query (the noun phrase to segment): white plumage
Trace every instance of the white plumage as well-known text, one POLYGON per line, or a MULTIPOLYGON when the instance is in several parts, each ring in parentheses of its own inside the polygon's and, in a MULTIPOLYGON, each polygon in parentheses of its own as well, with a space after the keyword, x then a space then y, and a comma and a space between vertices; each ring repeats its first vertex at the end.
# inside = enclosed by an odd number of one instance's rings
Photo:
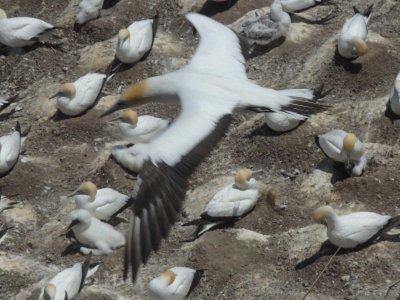
POLYGON ((261 16, 256 15, 247 19, 240 26, 238 33, 246 38, 250 44, 255 43, 261 45, 267 45, 273 41, 278 39, 285 35, 291 23, 290 16, 282 9, 281 0, 274 0, 271 5, 269 14, 261 16))
POLYGON ((400 71, 397 75, 394 85, 392 93, 390 99, 390 105, 391 109, 396 115, 400 116, 400 71))
POLYGON ((79 4, 78 9, 76 16, 76 23, 79 24, 83 24, 93 19, 95 19, 99 17, 104 1, 105 0, 81 0, 79 4))
POLYGON ((21 136, 20 127, 18 123, 15 131, 5 136, 0 137, 0 175, 7 173, 14 166, 18 159, 21 149, 21 136))
POLYGON ((366 54, 368 49, 366 42, 368 32, 367 25, 368 24, 370 11, 365 15, 361 13, 355 8, 355 14, 351 18, 347 19, 341 30, 340 35, 338 41, 338 51, 340 55, 344 57, 349 59, 358 57, 366 54))
POLYGON ((317 209, 314 213, 314 219, 318 222, 323 222, 327 224, 327 234, 329 241, 338 247, 345 248, 353 248, 366 242, 386 226, 392 218, 391 216, 378 214, 371 212, 357 212, 341 216, 337 215, 332 207, 328 206, 324 206, 317 209))
POLYGON ((188 294, 191 289, 194 280, 196 275, 201 276, 202 272, 190 268, 184 267, 175 267, 168 270, 159 276, 155 278, 150 281, 147 287, 151 298, 155 300, 181 300, 185 298, 188 294))
POLYGON ((187 179, 227 130, 231 119, 231 115, 235 109, 248 109, 258 111, 281 111, 302 120, 311 114, 323 110, 322 105, 309 101, 315 98, 313 91, 308 89, 276 90, 261 87, 247 79, 245 68, 238 37, 227 27, 203 15, 191 13, 186 17, 196 28, 201 37, 199 46, 188 64, 181 69, 171 73, 147 79, 130 86, 121 96, 117 104, 108 110, 105 115, 132 105, 155 101, 165 102, 180 100, 181 112, 171 125, 161 134, 157 136, 147 144, 137 144, 133 146, 138 158, 144 161, 137 185, 138 192, 135 202, 135 208, 130 221, 129 243, 127 243, 126 268, 131 265, 134 279, 141 261, 146 262, 151 251, 157 249, 162 237, 166 235, 170 226, 174 221, 184 199, 187 186, 187 179), (164 212, 157 215, 156 210, 164 212))
POLYGON ((137 116, 137 113, 131 110, 125 110, 121 115, 119 119, 118 128, 121 135, 125 140, 130 142, 134 144, 139 143, 148 143, 155 137, 161 133, 168 127, 169 121, 149 115, 137 116))
POLYGON ((42 289, 38 299, 41 300, 69 300, 76 299, 80 291, 83 286, 85 280, 93 275, 98 269, 99 265, 89 269, 88 259, 84 264, 80 263, 75 263, 72 267, 65 269, 54 276, 49 282, 46 287, 42 289))
POLYGON ((139 152, 135 151, 135 149, 142 144, 137 144, 133 146, 128 148, 123 146, 116 146, 112 148, 112 152, 111 153, 115 160, 124 167, 129 170, 133 172, 138 173, 142 168, 145 161, 144 156, 146 155, 139 155, 139 152))
POLYGON ((318 4, 320 4, 325 0, 281 0, 281 4, 284 11, 289 13, 292 12, 301 11, 308 8, 312 7, 318 4))
POLYGON ((64 114, 68 116, 75 116, 83 112, 93 105, 98 96, 101 91, 103 84, 106 79, 106 75, 102 74, 94 73, 89 73, 82 77, 81 77, 73 83, 66 83, 62 85, 59 92, 50 98, 57 97, 57 101, 56 105, 59 110, 64 114))
POLYGON ((6 14, 4 10, 0 9, 0 43, 1 43, 9 47, 23 47, 30 46, 37 42, 39 35, 48 30, 54 28, 54 26, 41 20, 35 18, 25 17, 19 17, 7 18, 6 14))
POLYGON ((95 255, 105 255, 110 254, 113 250, 123 246, 125 244, 125 240, 124 236, 110 225, 101 221, 96 218, 92 217, 88 211, 83 209, 79 209, 71 212, 71 218, 72 222, 69 228, 71 228, 76 238, 79 242, 88 247, 80 247, 80 252, 87 255, 91 252, 95 255))
POLYGON ((134 22, 126 29, 122 29, 119 34, 118 39, 116 51, 116 56, 121 62, 129 64, 134 63, 138 61, 151 49, 153 41, 153 25, 154 19, 145 20, 134 22))
POLYGON ((289 131, 295 128, 300 124, 301 120, 299 120, 288 115, 283 114, 274 112, 270 113, 265 113, 264 118, 265 122, 269 128, 270 128, 274 131, 278 132, 282 132, 289 131))
POLYGON ((128 204, 129 197, 115 190, 108 188, 97 189, 96 185, 91 182, 83 182, 80 186, 76 192, 71 195, 74 199, 77 209, 84 209, 90 212, 92 216, 98 219, 107 221, 124 207, 128 204))

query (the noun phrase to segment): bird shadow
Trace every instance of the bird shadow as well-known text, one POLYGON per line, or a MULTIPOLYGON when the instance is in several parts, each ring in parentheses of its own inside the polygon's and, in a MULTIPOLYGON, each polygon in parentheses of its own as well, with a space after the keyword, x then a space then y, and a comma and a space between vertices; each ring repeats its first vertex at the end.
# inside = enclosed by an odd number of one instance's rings
POLYGON ((341 182, 351 177, 346 171, 345 168, 345 164, 340 162, 333 161, 333 160, 327 157, 326 157, 317 165, 316 169, 323 171, 332 175, 331 180, 330 179, 331 184, 334 184, 338 182, 341 182))
POLYGON ((295 130, 305 122, 306 121, 301 121, 296 127, 290 130, 282 132, 278 132, 273 130, 266 124, 265 123, 263 124, 259 127, 255 129, 245 137, 250 138, 252 138, 256 136, 262 136, 266 137, 279 136, 289 133, 295 130))
POLYGON ((343 67, 345 71, 349 72, 352 74, 358 74, 362 69, 362 64, 360 63, 353 63, 352 61, 356 59, 347 59, 343 57, 339 54, 338 48, 336 45, 334 58, 333 60, 336 66, 341 66, 343 67))
POLYGON ((320 25, 331 24, 328 22, 336 17, 332 12, 320 19, 314 20, 303 17, 295 13, 289 13, 291 20, 292 23, 303 23, 316 25, 320 25))
POLYGON ((389 99, 386 105, 385 116, 386 117, 390 120, 393 125, 395 121, 400 120, 400 116, 396 115, 391 108, 390 101, 390 99, 389 99))
POLYGON ((242 49, 242 53, 243 55, 246 60, 260 56, 265 54, 269 52, 278 47, 284 43, 286 39, 287 38, 283 36, 273 41, 266 45, 259 45, 255 43, 251 44, 243 37, 239 36, 240 45, 242 49))
POLYGON ((209 0, 207 0, 197 13, 210 17, 227 10, 234 6, 238 1, 239 0, 230 0, 223 2, 216 2, 209 0))
POLYGON ((105 0, 103 4, 102 9, 109 9, 115 6, 120 0, 105 0))
MULTIPOLYGON (((379 232, 372 237, 366 242, 357 246, 357 247, 349 249, 345 249, 341 248, 336 255, 337 256, 358 252, 382 241, 389 241, 399 243, 400 241, 400 235, 392 235, 386 234, 379 236, 381 232, 379 232), (376 239, 378 235, 378 241, 376 239)), ((338 247, 334 245, 328 240, 327 240, 322 243, 320 249, 316 253, 311 256, 300 262, 295 266, 295 270, 299 270, 304 268, 310 265, 319 259, 325 256, 330 256, 334 255, 338 248, 338 247)))

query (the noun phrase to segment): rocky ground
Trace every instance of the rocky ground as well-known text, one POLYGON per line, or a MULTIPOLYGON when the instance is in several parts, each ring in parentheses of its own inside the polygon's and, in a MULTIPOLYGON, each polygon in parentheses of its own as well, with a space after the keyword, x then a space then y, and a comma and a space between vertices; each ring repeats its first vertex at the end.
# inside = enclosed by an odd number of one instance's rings
MULTIPOLYGON (((367 55, 356 60, 352 68, 346 68, 334 59, 338 31, 346 18, 352 15, 352 4, 364 9, 373 1, 338 1, 335 19, 325 25, 314 25, 301 22, 293 23, 282 45, 247 61, 248 77, 262 85, 274 88, 316 87, 321 83, 334 88, 326 100, 332 107, 326 112, 314 116, 295 131, 280 135, 272 134, 263 124, 262 115, 246 114, 236 115, 228 134, 202 165, 192 179, 184 210, 158 253, 152 255, 147 265, 142 267, 136 284, 122 280, 123 248, 106 257, 95 257, 101 264, 92 284, 83 289, 79 299, 148 299, 145 288, 150 279, 169 267, 182 266, 206 269, 205 276, 191 295, 190 299, 300 299, 327 261, 327 256, 297 272, 294 265, 315 253, 326 238, 324 226, 312 224, 311 213, 314 208, 329 203, 343 213, 362 210, 393 214, 398 213, 400 155, 399 142, 400 123, 385 116, 386 105, 392 84, 400 66, 399 0, 376 0, 370 23, 367 55), (180 225, 197 216, 217 190, 233 180, 232 173, 241 166, 264 170, 255 178, 272 186, 278 195, 278 203, 287 205, 287 209, 277 212, 261 201, 252 213, 231 228, 209 232, 193 243, 183 244, 179 242, 191 234, 191 229, 180 225), (339 169, 326 159, 314 143, 313 135, 337 128, 353 132, 366 143, 369 165, 363 177, 343 179, 339 169), (283 174, 296 171, 299 175, 289 178, 283 174)), ((62 257, 61 253, 70 242, 62 235, 74 205, 66 196, 85 180, 91 180, 101 187, 109 186, 124 193, 130 194, 133 183, 109 156, 111 146, 121 142, 114 126, 97 117, 111 104, 122 87, 148 77, 174 70, 185 64, 198 43, 188 23, 183 17, 184 11, 201 9, 205 1, 187 0, 121 0, 113 7, 103 10, 102 17, 89 23, 79 33, 72 31, 76 1, 44 0, 0 0, 0 6, 11 16, 28 16, 40 18, 60 27, 56 32, 65 52, 43 47, 25 52, 0 56, 0 95, 7 96, 19 93, 26 98, 16 105, 17 111, 12 118, 1 122, 0 134, 11 132, 18 120, 23 128, 32 127, 23 147, 25 151, 10 174, 0 179, 3 196, 19 203, 17 208, 5 211, 0 215, 0 221, 8 222, 14 226, 0 247, 0 299, 36 299, 40 287, 57 272, 85 258, 79 254, 62 257), (113 57, 117 31, 133 21, 154 16, 157 11, 160 16, 160 25, 152 52, 144 62, 116 75, 106 84, 103 97, 95 107, 80 117, 61 120, 53 117, 56 113, 55 102, 48 99, 57 89, 59 83, 72 81, 88 72, 102 72, 113 57)), ((361 251, 335 257, 308 299, 382 299, 389 286, 400 278, 400 245, 389 242, 382 242, 361 251)), ((267 6, 271 1, 239 0, 228 10, 216 13, 213 18, 230 25, 249 11, 267 6)), ((147 105, 138 108, 139 113, 174 118, 178 108, 162 105, 147 105)), ((333 8, 323 5, 301 14, 306 18, 321 18, 333 8)), ((399 285, 390 292, 388 299, 397 299, 400 289, 399 285)), ((126 232, 127 224, 119 224, 118 230, 126 232)))

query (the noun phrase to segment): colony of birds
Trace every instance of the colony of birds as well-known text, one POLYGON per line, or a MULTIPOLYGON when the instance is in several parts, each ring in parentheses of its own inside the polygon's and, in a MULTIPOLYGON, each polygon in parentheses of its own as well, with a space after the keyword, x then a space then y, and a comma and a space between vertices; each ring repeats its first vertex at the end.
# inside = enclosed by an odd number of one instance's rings
MULTIPOLYGON (((200 13, 188 12, 185 16, 199 36, 198 46, 188 63, 177 70, 131 83, 116 96, 116 101, 98 116, 116 124, 123 143, 111 146, 110 155, 122 168, 132 182, 132 189, 124 195, 111 187, 97 187, 94 182, 86 181, 65 191, 66 198, 72 200, 75 206, 64 229, 52 228, 71 241, 61 255, 87 256, 72 266, 43 279, 39 284, 38 299, 75 299, 86 284, 90 285, 98 273, 102 272, 102 265, 94 258, 117 255, 114 250, 124 247, 124 268, 119 277, 135 282, 153 253, 159 250, 179 217, 189 189, 189 181, 194 172, 228 131, 234 114, 246 111, 263 115, 266 129, 278 136, 297 131, 316 115, 323 115, 332 110, 335 104, 328 101, 336 87, 320 85, 305 88, 290 86, 272 89, 248 79, 245 67, 246 60, 265 55, 282 44, 296 14, 321 5, 336 7, 343 4, 331 1, 301 0, 273 0, 266 13, 248 14, 230 27, 200 13), (151 102, 164 103, 168 105, 180 104, 181 108, 177 118, 165 119, 149 115, 140 115, 134 108, 151 102), (125 233, 118 229, 120 224, 125 224, 125 233)), ((148 19, 132 21, 128 27, 119 30, 115 47, 115 58, 102 70, 93 70, 72 82, 60 83, 57 93, 48 95, 49 101, 55 101, 61 121, 71 118, 82 119, 98 104, 105 86, 119 73, 136 67, 145 61, 151 53, 161 17, 157 14, 148 19)), ((240 220, 251 217, 258 202, 265 202, 277 214, 287 210, 287 204, 279 204, 279 198, 272 185, 256 178, 263 170, 256 170, 248 166, 240 166, 227 184, 211 197, 200 216, 181 225, 195 227, 192 235, 179 237, 182 243, 193 243, 208 231, 230 227, 240 220)), ((323 256, 341 254, 356 255, 358 251, 385 240, 397 242, 399 237, 388 232, 400 224, 400 216, 365 211, 341 214, 324 202, 315 204, 313 215, 315 222, 326 226, 327 240, 317 253, 293 266, 293 271, 307 267, 323 256)), ((55 51, 64 51, 54 32, 59 28, 41 20, 25 16, 8 17, 6 10, 0 9, 0 41, 5 57, 47 47, 55 51)), ((342 174, 345 180, 362 176, 368 171, 368 156, 362 139, 339 124, 327 132, 315 132, 315 143, 329 160, 338 164, 334 171, 342 174)), ((342 72, 351 72, 352 65, 369 52, 368 25, 376 7, 371 3, 362 7, 355 6, 338 32, 335 57, 344 67, 342 72)), ((20 104, 33 99, 25 95, 11 95, 0 99, 0 119, 2 123, 15 124, 14 130, 0 138, 0 175, 2 179, 11 175, 21 159, 22 148, 33 124, 22 124, 12 119, 20 104)), ((158 267, 160 275, 148 281, 147 292, 152 299, 182 299, 190 295, 205 276, 209 282, 214 280, 201 265, 196 269, 185 266, 158 267)), ((81 0, 76 10, 76 20, 73 29, 77 35, 99 17, 106 1, 81 0)), ((394 82, 388 98, 384 99, 391 117, 400 116, 400 73, 389 80, 394 82)), ((0 201, 0 212, 15 209, 21 204, 2 194, 0 201)), ((312 26, 323 26, 337 16, 330 13, 317 20, 301 19, 312 26)), ((5 223, 0 225, 0 244, 13 233, 13 223, 5 223)), ((230 9, 235 1, 215 1, 214 6, 223 5, 230 9)), ((314 142, 311 136, 305 143, 314 142)), ((302 297, 307 297, 313 286, 302 297)), ((291 179, 297 175, 288 174, 291 179)))

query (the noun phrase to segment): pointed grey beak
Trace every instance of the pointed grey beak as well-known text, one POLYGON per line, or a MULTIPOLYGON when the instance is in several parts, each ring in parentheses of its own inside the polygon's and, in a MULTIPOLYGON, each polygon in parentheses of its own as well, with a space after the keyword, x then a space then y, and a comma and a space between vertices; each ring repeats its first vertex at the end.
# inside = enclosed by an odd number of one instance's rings
POLYGON ((100 118, 101 118, 114 112, 124 109, 128 108, 129 106, 125 104, 121 103, 118 102, 100 116, 100 118))
POLYGON ((77 190, 76 190, 75 191, 67 195, 67 198, 70 198, 75 196, 78 195, 82 194, 81 191, 77 190))
POLYGON ((49 99, 49 100, 60 97, 61 95, 61 93, 59 92, 55 93, 57 94, 52 95, 49 99))
POLYGON ((116 117, 118 118, 114 118, 107 121, 108 122, 115 122, 120 121, 120 117, 116 117))

